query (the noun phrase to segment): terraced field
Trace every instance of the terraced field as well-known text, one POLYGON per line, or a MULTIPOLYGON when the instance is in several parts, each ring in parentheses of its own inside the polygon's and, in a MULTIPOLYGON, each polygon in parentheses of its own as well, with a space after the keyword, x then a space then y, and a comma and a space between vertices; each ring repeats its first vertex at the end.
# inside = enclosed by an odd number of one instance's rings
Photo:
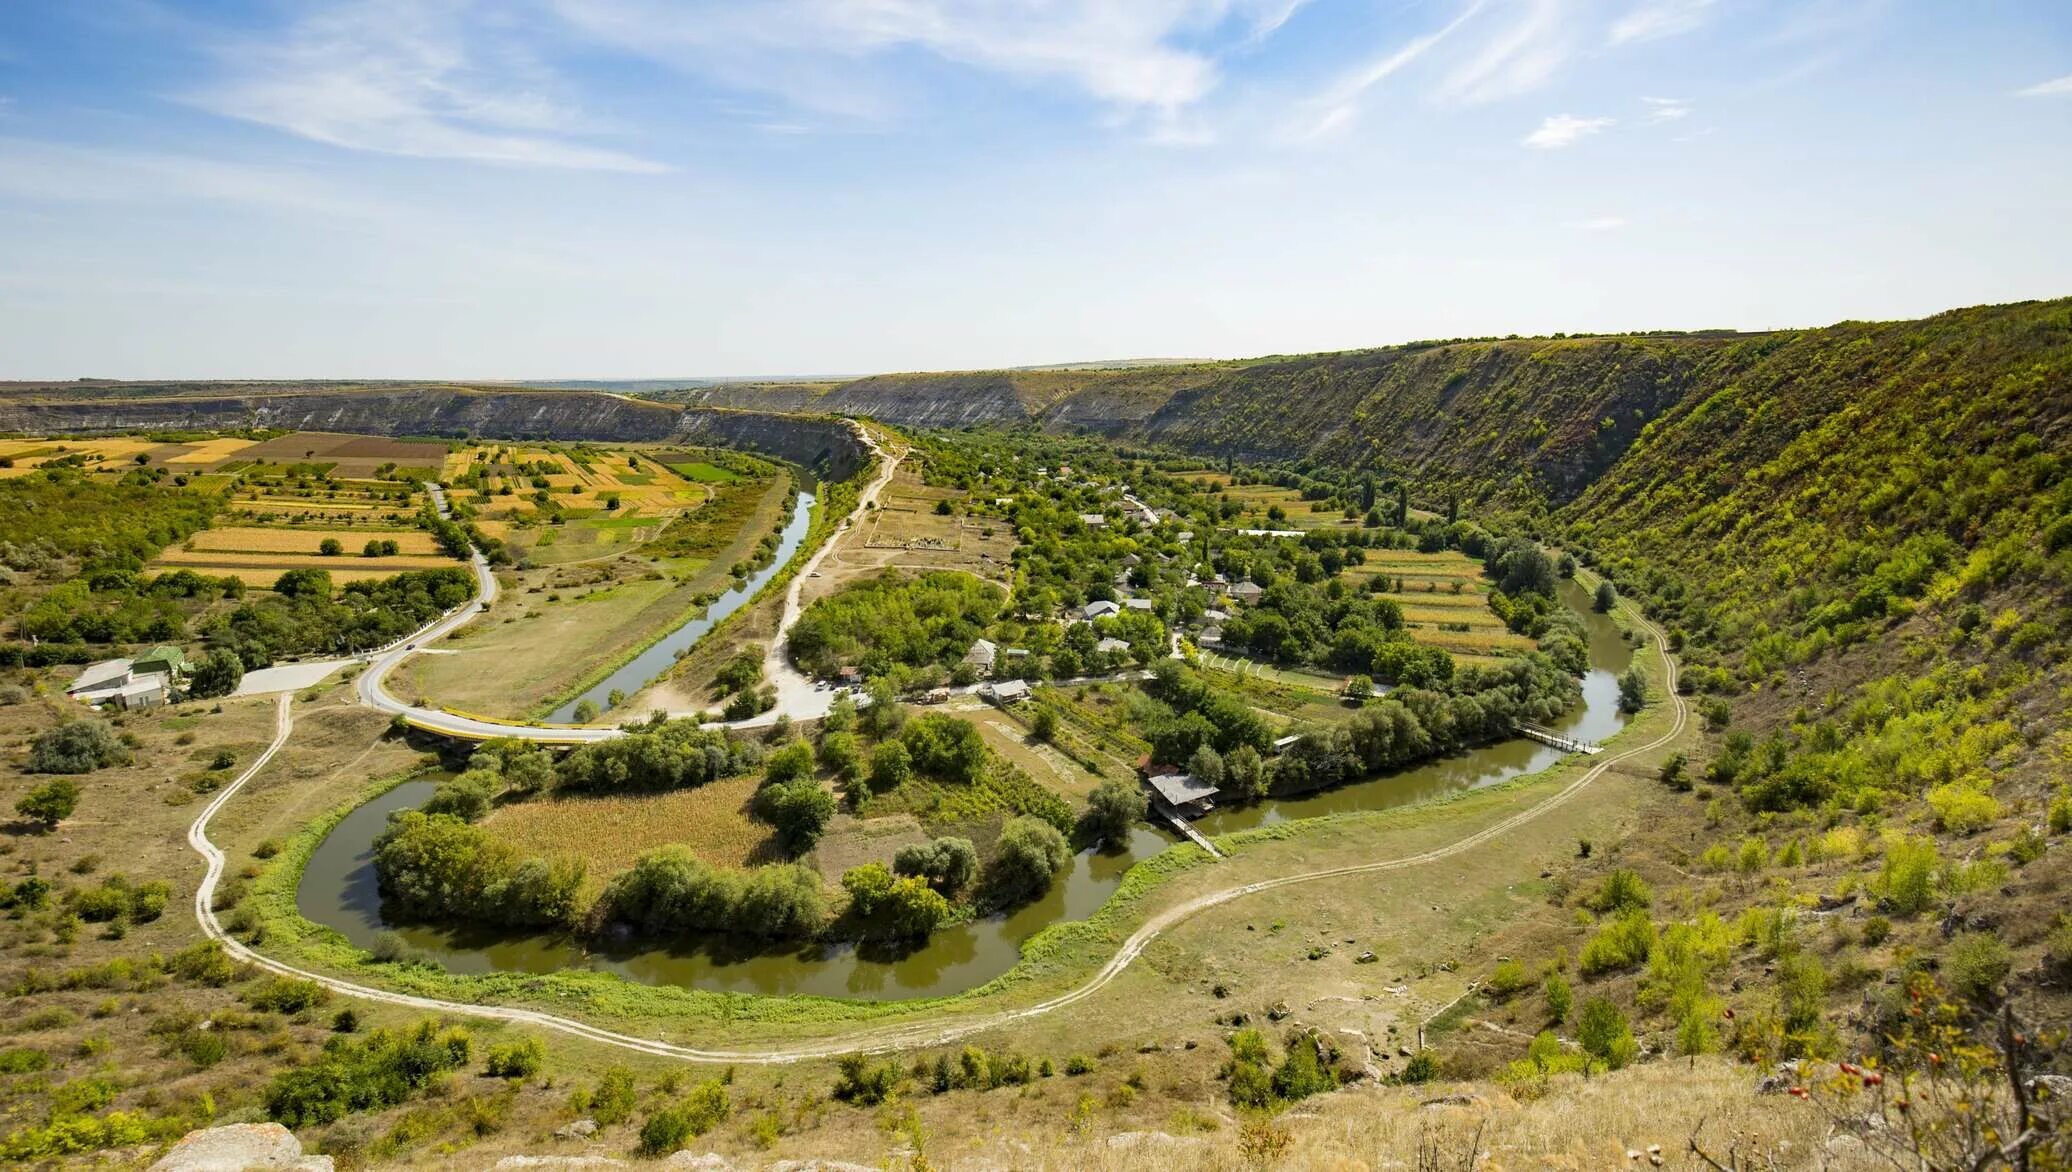
POLYGON ((1532 639, 1510 632, 1487 604, 1488 581, 1483 577, 1480 563, 1456 551, 1429 553, 1401 550, 1373 550, 1362 565, 1346 567, 1341 576, 1364 590, 1375 577, 1388 578, 1391 587, 1379 594, 1401 606, 1409 633, 1420 643, 1443 648, 1468 662, 1486 662, 1502 654, 1531 650, 1535 645, 1532 639))

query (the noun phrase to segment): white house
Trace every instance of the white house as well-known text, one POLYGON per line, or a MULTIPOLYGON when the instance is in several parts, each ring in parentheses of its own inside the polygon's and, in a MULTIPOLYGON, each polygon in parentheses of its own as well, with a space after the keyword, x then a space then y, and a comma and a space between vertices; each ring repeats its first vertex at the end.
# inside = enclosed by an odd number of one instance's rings
POLYGON ((1131 598, 1124 601, 1124 606, 1128 609, 1135 611, 1150 612, 1154 610, 1154 604, 1152 600, 1143 598, 1131 598))
POLYGON ((1091 528, 1105 527, 1108 520, 1104 514, 1094 513, 1082 513, 1077 515, 1081 523, 1091 528))
POLYGON ((994 703, 1004 707, 1027 700, 1032 692, 1027 681, 1017 679, 996 682, 987 687, 986 694, 994 703))
POLYGON ((1129 651, 1131 646, 1127 641, 1113 637, 1104 637, 1097 642, 1096 649, 1100 652, 1108 654, 1125 653, 1129 651))
POLYGON ((974 642, 961 661, 972 666, 982 674, 989 674, 994 668, 998 658, 997 644, 982 638, 974 642))
POLYGON ((97 704, 110 699, 131 680, 131 659, 121 657, 88 665, 67 689, 67 695, 84 703, 97 704))
POLYGON ((1119 613, 1122 608, 1119 604, 1111 600, 1096 600, 1085 605, 1082 612, 1084 618, 1089 621, 1119 613))

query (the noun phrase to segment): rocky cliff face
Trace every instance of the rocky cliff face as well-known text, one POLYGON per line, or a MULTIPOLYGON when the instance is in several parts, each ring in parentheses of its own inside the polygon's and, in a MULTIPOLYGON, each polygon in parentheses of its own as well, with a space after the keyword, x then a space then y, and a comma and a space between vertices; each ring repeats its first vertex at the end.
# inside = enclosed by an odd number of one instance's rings
POLYGON ((229 430, 257 427, 395 436, 611 442, 676 442, 714 444, 760 451, 812 468, 835 479, 847 478, 869 455, 848 424, 824 416, 682 407, 593 392, 477 391, 447 388, 410 388, 393 390, 245 391, 235 394, 138 397, 61 397, 34 393, 0 399, 0 430, 37 434, 172 430, 229 430))

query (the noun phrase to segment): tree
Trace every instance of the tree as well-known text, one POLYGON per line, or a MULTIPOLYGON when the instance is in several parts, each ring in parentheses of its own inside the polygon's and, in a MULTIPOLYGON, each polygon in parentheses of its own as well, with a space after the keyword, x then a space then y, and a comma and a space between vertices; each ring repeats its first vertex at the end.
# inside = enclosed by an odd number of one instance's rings
POLYGON ((82 774, 129 760, 129 753, 105 722, 95 720, 80 720, 64 724, 43 733, 33 742, 26 769, 33 773, 82 774))
POLYGON ((1048 890, 1056 872, 1064 867, 1072 855, 1063 836, 1050 824, 1032 816, 1022 815, 1006 823, 996 844, 994 855, 986 866, 986 884, 993 897, 1004 904, 1038 897, 1048 890))
POLYGON ((1599 613, 1608 613, 1617 605, 1617 593, 1612 583, 1608 580, 1601 580, 1595 590, 1593 602, 1594 609, 1599 613))
POLYGON ((1632 666, 1618 677, 1619 694, 1619 704, 1621 711, 1631 713, 1639 711, 1646 704, 1647 690, 1645 678, 1637 666, 1632 666))
POLYGON ((1104 780, 1090 793, 1086 824, 1090 832, 1100 841, 1110 844, 1118 844, 1126 841, 1132 826, 1146 816, 1148 801, 1141 787, 1133 781, 1112 777, 1104 780))
POLYGON ((1626 1019, 1615 1003, 1606 998, 1596 997, 1585 1002, 1580 1010, 1577 1027, 1577 1040, 1586 1052, 1612 1069, 1619 1069, 1633 1061, 1638 1054, 1638 1047, 1626 1019))
POLYGON ((1056 734, 1058 722, 1055 712, 1049 708, 1039 708, 1032 719, 1030 739, 1040 742, 1051 742, 1056 734))
POLYGON ((808 776, 797 780, 764 786, 755 796, 754 807, 756 816, 776 829, 781 842, 795 854, 812 848, 833 817, 836 807, 835 798, 808 776))
POLYGON ((343 545, 338 539, 326 537, 320 542, 318 551, 321 556, 333 557, 343 555, 343 545))
POLYGON ((874 793, 883 793, 897 788, 913 777, 911 756, 904 744, 897 741, 887 741, 879 745, 872 751, 868 785, 874 793))
POLYGON ((1363 674, 1356 674, 1350 677, 1344 689, 1344 695, 1347 700, 1357 704, 1363 703, 1372 697, 1374 690, 1372 678, 1363 674))
MULTIPOLYGON (((1210 785, 1220 788, 1224 785, 1228 772, 1228 764, 1212 745, 1204 743, 1187 758, 1187 767, 1190 774, 1210 785)), ((1250 746, 1241 746, 1239 752, 1250 746)))
POLYGON ((1269 773, 1265 760, 1257 750, 1248 744, 1236 748, 1225 761, 1225 788, 1236 797, 1256 799, 1264 796, 1268 789, 1269 773))
POLYGON ((76 810, 79 793, 78 784, 68 779, 59 778, 32 790, 17 802, 15 808, 17 813, 33 822, 40 824, 46 830, 53 829, 76 810))
POLYGON ((333 593, 331 576, 326 570, 306 568, 286 571, 277 578, 273 588, 276 594, 291 598, 300 597, 328 599, 333 593))
POLYGON ((189 680, 188 692, 190 697, 200 699, 227 696, 234 692, 241 683, 244 672, 242 660, 230 650, 220 648, 208 652, 196 666, 189 680))
POLYGON ((587 724, 595 720, 599 713, 598 705, 592 700, 585 698, 576 705, 573 714, 577 724, 587 724))
POLYGON ((846 732, 828 732, 821 738, 816 755, 821 768, 828 770, 845 783, 854 781, 862 774, 864 762, 855 734, 846 732))
POLYGON ((769 755, 765 764, 765 784, 783 784, 802 779, 810 779, 814 766, 814 754, 811 746, 803 740, 794 740, 769 755))
POLYGON ((953 894, 968 884, 977 871, 977 851, 969 839, 946 835, 926 843, 910 844, 899 849, 894 858, 893 871, 900 876, 923 878, 940 891, 953 894))

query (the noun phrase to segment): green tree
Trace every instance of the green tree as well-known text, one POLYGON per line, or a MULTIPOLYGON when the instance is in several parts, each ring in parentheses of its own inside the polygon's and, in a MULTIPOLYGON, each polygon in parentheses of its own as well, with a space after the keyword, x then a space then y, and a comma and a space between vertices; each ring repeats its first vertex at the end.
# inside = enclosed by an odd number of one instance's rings
POLYGON ((333 557, 343 555, 343 544, 336 538, 326 537, 319 543, 319 556, 333 557))
POLYGON ((1647 684, 1644 676, 1637 665, 1628 668, 1618 679, 1620 710, 1629 713, 1637 712, 1645 705, 1647 697, 1647 684))
POLYGON ((1049 823, 1025 814, 1008 821, 1001 832, 992 857, 986 865, 985 877, 988 893, 999 903, 1013 903, 1040 896, 1049 889, 1055 874, 1070 860, 1071 852, 1062 834, 1049 823))
POLYGON ((190 697, 203 699, 227 696, 234 692, 241 683, 244 673, 243 661, 233 652, 220 648, 209 651, 195 667, 189 681, 188 690, 190 697))
POLYGON ((76 783, 68 779, 60 778, 32 790, 14 805, 17 813, 47 830, 53 829, 76 810, 80 790, 76 783))
POLYGON ((1586 1052, 1612 1069, 1620 1069, 1634 1060, 1638 1054, 1638 1047, 1626 1018, 1615 1003, 1604 997, 1594 997, 1585 1002, 1580 1011, 1577 1028, 1577 1040, 1586 1052))
POLYGON ((864 759, 854 733, 828 732, 821 738, 816 755, 820 767, 829 771, 845 783, 854 781, 862 775, 864 759))
POLYGON ((1046 743, 1054 740, 1058 727, 1058 719, 1055 712, 1047 706, 1037 710, 1032 718, 1030 737, 1033 740, 1046 743))
POLYGON ((1140 785, 1132 780, 1110 777, 1098 784, 1089 795, 1086 825, 1092 836, 1099 841, 1110 844, 1126 843, 1132 826, 1146 816, 1149 802, 1140 785))
POLYGON ((875 747, 871 755, 868 786, 874 793, 885 793, 897 788, 913 777, 912 759, 905 745, 897 741, 886 741, 875 747))
POLYGON ((810 849, 831 821, 836 809, 835 798, 811 777, 765 786, 756 793, 754 808, 757 817, 775 828, 784 846, 795 854, 810 849))
POLYGON ((1566 977, 1558 971, 1549 971, 1543 984, 1549 1020, 1556 1024, 1564 1022, 1572 1009, 1573 1001, 1572 987, 1566 977))
POLYGON ((1612 583, 1608 580, 1601 580, 1594 591, 1593 606, 1598 613, 1608 613, 1617 605, 1617 593, 1612 583))
POLYGON ((908 844, 895 853, 893 872, 902 876, 923 878, 938 890, 952 895, 962 889, 976 874, 978 864, 976 849, 969 839, 946 835, 925 843, 908 844))

